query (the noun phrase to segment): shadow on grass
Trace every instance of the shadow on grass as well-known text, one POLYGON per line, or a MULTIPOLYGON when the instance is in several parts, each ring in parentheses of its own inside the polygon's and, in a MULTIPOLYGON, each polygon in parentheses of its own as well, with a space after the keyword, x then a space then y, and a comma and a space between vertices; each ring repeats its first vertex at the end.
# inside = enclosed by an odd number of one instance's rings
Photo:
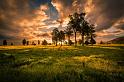
MULTIPOLYGON (((107 47, 109 48, 106 48, 102 47, 104 48, 100 47, 93 47, 87 46, 81 47, 83 46, 77 46, 78 49, 82 49, 81 51, 83 52, 83 55, 89 55, 87 56, 94 55, 101 55, 101 54, 105 56, 102 58, 116 61, 124 61, 124 51, 123 53, 124 49, 114 49, 110 47, 111 48, 107 47)), ((79 50, 79 51, 80 51, 81 50, 79 50)))
POLYGON ((51 72, 30 72, 22 71, 22 69, 6 68, 2 69, 0 69, 0 81, 3 82, 122 82, 124 81, 123 74, 119 73, 113 73, 115 72, 109 73, 107 73, 99 70, 88 68, 83 68, 81 72, 80 70, 80 72, 75 70, 76 69, 66 69, 60 72, 53 72, 54 70, 49 71, 51 72))
MULTIPOLYGON (((15 61, 20 61, 14 66, 16 67, 11 66, 7 67, 8 66, 0 67, 0 82, 123 82, 124 80, 124 72, 119 72, 115 71, 115 72, 106 71, 106 72, 99 69, 92 68, 88 66, 89 67, 86 67, 80 66, 80 62, 82 66, 82 62, 76 61, 71 59, 71 57, 79 56, 78 57, 85 56, 84 58, 91 57, 91 59, 92 59, 96 58, 94 62, 91 60, 91 66, 93 66, 92 61, 93 63, 99 60, 96 59, 99 57, 102 59, 115 60, 122 60, 124 59, 123 56, 124 52, 121 51, 123 50, 116 49, 118 50, 114 49, 91 47, 82 47, 78 46, 75 48, 71 47, 64 49, 66 48, 59 50, 56 48, 57 49, 38 48, 27 49, 11 50, 4 50, 0 51, 0 55, 2 53, 4 53, 13 54, 11 55, 15 56, 15 61), (34 66, 32 67, 28 66, 23 68, 21 68, 22 65, 29 64, 30 66, 30 63, 28 59, 30 59, 31 63, 34 66), (78 68, 78 64, 79 62, 79 66, 78 68), (55 63, 60 62, 57 64, 55 63), (96 56, 91 56, 94 55, 96 56), (102 57, 101 55, 102 53, 102 57), (60 67, 59 65, 60 63, 60 67), (35 60, 37 61, 34 61, 35 60)), ((100 63, 101 65, 101 62, 100 63)))

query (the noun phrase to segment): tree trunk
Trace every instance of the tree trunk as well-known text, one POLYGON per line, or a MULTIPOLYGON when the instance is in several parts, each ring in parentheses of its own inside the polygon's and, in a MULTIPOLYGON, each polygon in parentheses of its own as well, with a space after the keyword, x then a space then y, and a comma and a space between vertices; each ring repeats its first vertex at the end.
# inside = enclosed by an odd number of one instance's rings
POLYGON ((57 45, 57 40, 56 42, 56 47, 57 45))
POLYGON ((68 36, 68 45, 71 45, 69 44, 70 38, 70 36, 68 36))
POLYGON ((82 33, 82 46, 84 46, 84 35, 82 33))
POLYGON ((61 47, 62 45, 62 40, 61 42, 61 47))
POLYGON ((75 34, 75 46, 77 46, 76 35, 76 31, 75 34))
POLYGON ((93 38, 91 34, 91 44, 93 47, 93 40, 92 42, 93 38))

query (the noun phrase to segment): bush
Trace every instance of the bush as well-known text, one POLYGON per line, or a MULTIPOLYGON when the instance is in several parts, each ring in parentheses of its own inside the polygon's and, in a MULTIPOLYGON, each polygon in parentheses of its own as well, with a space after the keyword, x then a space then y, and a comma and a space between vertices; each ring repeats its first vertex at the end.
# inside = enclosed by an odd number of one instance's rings
POLYGON ((22 42, 23 45, 26 45, 26 41, 27 43, 26 39, 23 39, 22 42))
POLYGON ((3 45, 7 45, 7 41, 5 40, 3 40, 3 45))
POLYGON ((78 44, 82 45, 80 44, 82 44, 82 40, 80 39, 79 38, 78 44))
POLYGON ((42 43, 42 45, 47 45, 48 44, 46 40, 43 40, 42 43))
POLYGON ((91 44, 87 41, 85 41, 85 43, 86 45, 91 44))
POLYGON ((68 44, 70 45, 75 44, 71 41, 73 40, 69 40, 68 44))

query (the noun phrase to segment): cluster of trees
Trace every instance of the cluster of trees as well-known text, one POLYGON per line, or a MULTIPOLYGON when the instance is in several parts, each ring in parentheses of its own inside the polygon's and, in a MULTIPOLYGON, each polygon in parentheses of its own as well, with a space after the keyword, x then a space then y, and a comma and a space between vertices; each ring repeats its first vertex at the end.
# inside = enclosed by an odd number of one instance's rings
MULTIPOLYGON (((22 40, 22 45, 25 45, 23 46, 28 45, 36 45, 36 43, 34 41, 30 42, 25 39, 22 40)), ((40 40, 38 40, 37 43, 39 45, 52 45, 49 43, 45 40, 43 40, 41 44, 40 40)), ((3 44, 4 46, 8 45, 8 44, 7 40, 3 40, 3 44)), ((12 43, 10 43, 10 45, 15 45, 12 43)))
POLYGON ((7 45, 7 40, 3 40, 3 45, 7 45))
MULTIPOLYGON (((8 43, 7 40, 3 40, 3 44, 5 47, 8 43)), ((12 42, 10 45, 14 45, 12 42)))
MULTIPOLYGON (((41 44, 40 40, 38 40, 37 43, 38 45, 42 44, 43 45, 47 45, 49 43, 45 40, 43 40, 41 44)), ((22 43, 24 46, 26 45, 29 45, 29 41, 26 41, 26 39, 24 39, 23 38, 22 43)), ((36 45, 36 43, 34 41, 30 44, 32 45, 36 45)))
POLYGON ((79 32, 82 37, 80 41, 80 42, 83 46, 85 42, 86 45, 91 44, 92 44, 92 45, 96 43, 95 39, 94 38, 96 37, 95 32, 95 27, 94 25, 89 23, 85 20, 85 15, 87 14, 83 13, 77 13, 77 12, 72 15, 69 15, 69 19, 70 19, 66 29, 64 30, 66 31, 59 31, 57 28, 53 29, 52 35, 52 39, 53 43, 55 43, 57 47, 57 42, 60 41, 62 46, 62 43, 65 39, 65 34, 68 38, 68 44, 71 45, 69 44, 73 42, 70 40, 70 38, 74 33, 75 41, 75 47, 77 44, 77 38, 76 40, 77 36, 77 32, 78 34, 79 32))
MULTIPOLYGON (((70 40, 70 38, 73 34, 75 38, 75 47, 77 44, 77 33, 78 33, 80 34, 82 38, 78 41, 80 45, 81 43, 83 47, 85 43, 86 45, 91 44, 92 44, 92 45, 96 43, 95 39, 94 38, 96 37, 95 32, 95 26, 93 24, 87 23, 89 22, 85 20, 85 15, 87 14, 83 13, 76 13, 78 12, 75 13, 71 15, 69 15, 69 21, 67 25, 67 27, 64 31, 62 30, 59 31, 58 28, 53 29, 52 36, 52 42, 57 45, 58 42, 62 43, 61 44, 62 47, 62 44, 65 40, 65 36, 69 37, 68 38, 68 44, 70 45, 74 43, 70 40)), ((23 39, 22 42, 23 45, 29 45, 29 41, 26 41, 26 39, 23 39)), ((46 40, 44 40, 43 42, 42 40, 42 45, 46 45, 48 44, 46 40)), ((7 45, 7 41, 5 39, 3 42, 3 45, 7 45)), ((36 45, 36 43, 33 41, 31 45, 36 45)), ((38 40, 37 44, 40 45, 41 44, 39 40, 38 40)), ((10 44, 13 45, 13 43, 10 44)))
POLYGON ((62 45, 62 43, 65 39, 65 35, 64 31, 60 30, 59 32, 58 28, 54 28, 56 29, 53 29, 52 36, 52 41, 55 45, 56 43, 56 47, 59 40, 61 43, 61 47, 62 45))

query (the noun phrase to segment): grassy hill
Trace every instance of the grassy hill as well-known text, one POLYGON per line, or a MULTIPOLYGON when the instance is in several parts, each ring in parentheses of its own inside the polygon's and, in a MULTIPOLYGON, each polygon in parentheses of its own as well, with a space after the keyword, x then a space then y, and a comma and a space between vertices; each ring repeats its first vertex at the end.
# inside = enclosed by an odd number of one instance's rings
POLYGON ((119 37, 112 40, 108 41, 108 43, 119 44, 124 44, 124 36, 120 37, 119 37))

